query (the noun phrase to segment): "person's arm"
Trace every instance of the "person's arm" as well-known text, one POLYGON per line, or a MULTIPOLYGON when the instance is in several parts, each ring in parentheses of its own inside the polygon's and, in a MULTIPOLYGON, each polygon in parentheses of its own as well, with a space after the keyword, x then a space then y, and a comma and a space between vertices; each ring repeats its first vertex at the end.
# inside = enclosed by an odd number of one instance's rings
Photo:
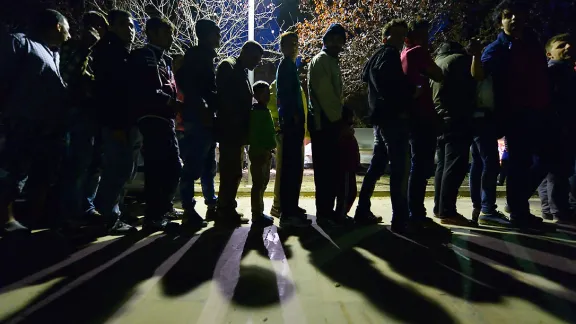
POLYGON ((232 77, 233 70, 232 66, 229 62, 225 60, 220 63, 217 69, 216 76, 216 81, 217 91, 219 99, 218 111, 226 111, 230 108, 229 106, 231 105, 230 100, 234 100, 234 96, 231 88, 235 85, 230 84, 232 77))
POLYGON ((342 120, 341 108, 342 104, 341 98, 341 94, 337 92, 332 83, 332 72, 327 57, 321 57, 314 62, 310 67, 310 74, 309 85, 315 97, 314 100, 318 103, 330 122, 334 123, 342 120))
POLYGON ((370 69, 370 81, 374 86, 379 94, 385 98, 403 98, 401 100, 414 95, 416 88, 408 80, 402 69, 401 62, 399 56, 392 52, 386 52, 370 69))
POLYGON ((132 85, 133 88, 132 95, 137 96, 141 96, 143 104, 154 106, 159 106, 166 105, 170 106, 174 104, 175 100, 172 95, 165 92, 158 73, 158 68, 156 64, 152 66, 147 62, 153 59, 147 57, 147 53, 143 51, 135 51, 130 57, 128 62, 129 68, 131 71, 130 75, 133 76, 132 85))
POLYGON ((484 80, 485 76, 484 69, 482 65, 482 45, 480 41, 476 39, 472 39, 469 44, 468 48, 468 52, 472 57, 472 62, 470 70, 471 75, 476 81, 480 82, 484 80))
POLYGON ((294 79, 297 74, 292 70, 287 59, 283 59, 278 68, 277 75, 277 92, 278 112, 281 125, 282 124, 293 124, 297 121, 295 119, 297 108, 297 101, 300 95, 299 90, 297 86, 298 82, 294 79))
POLYGON ((11 36, 1 39, 5 40, 0 47, 0 95, 4 96, 8 96, 10 91, 10 85, 13 81, 13 78, 18 74, 18 69, 24 57, 28 52, 26 44, 12 34, 11 36))
POLYGON ((444 75, 442 70, 434 61, 431 56, 429 52, 422 47, 420 51, 419 51, 422 61, 425 62, 424 74, 430 79, 436 82, 440 83, 444 81, 444 75))

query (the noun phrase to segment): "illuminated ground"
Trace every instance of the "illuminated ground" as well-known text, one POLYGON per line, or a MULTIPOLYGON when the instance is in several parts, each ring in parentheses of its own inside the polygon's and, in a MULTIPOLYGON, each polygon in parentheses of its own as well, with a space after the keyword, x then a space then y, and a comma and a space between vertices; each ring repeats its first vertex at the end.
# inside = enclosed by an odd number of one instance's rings
MULTIPOLYGON (((29 243, 0 242, 0 322, 13 323, 248 323, 511 323, 576 323, 576 232, 560 231, 542 237, 495 230, 454 229, 453 249, 431 251, 392 234, 382 227, 377 226, 349 231, 325 230, 318 227, 298 233, 287 233, 274 227, 258 232, 245 227, 229 232, 208 228, 194 236, 180 237, 160 235, 117 238, 107 237, 88 243, 68 244, 47 232, 36 233, 29 243)), ((390 199, 374 199, 374 212, 390 220, 390 199)), ((470 214, 469 200, 462 198, 459 205, 465 216, 470 214)), ((241 198, 240 209, 249 214, 249 198, 241 198)), ((304 199, 301 205, 313 213, 313 199, 304 199)), ((534 200, 532 208, 537 212, 537 204, 534 200)))

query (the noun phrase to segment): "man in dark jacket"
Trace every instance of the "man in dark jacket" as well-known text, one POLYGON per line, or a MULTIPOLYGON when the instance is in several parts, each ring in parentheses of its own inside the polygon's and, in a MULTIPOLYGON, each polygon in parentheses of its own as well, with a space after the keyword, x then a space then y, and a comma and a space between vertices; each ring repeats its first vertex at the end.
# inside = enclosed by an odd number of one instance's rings
POLYGON ((98 192, 95 201, 97 208, 104 218, 111 234, 125 234, 135 231, 133 227, 124 223, 120 219, 119 201, 124 190, 124 186, 132 174, 134 165, 133 148, 139 136, 133 117, 130 113, 129 101, 130 91, 129 83, 131 82, 127 62, 135 35, 134 24, 129 12, 118 10, 113 10, 108 13, 109 30, 103 38, 93 47, 93 68, 95 79, 94 94, 98 112, 98 117, 102 130, 102 150, 103 154, 101 179, 98 192))
POLYGON ((374 215, 370 210, 370 202, 377 180, 383 176, 389 161, 391 169, 390 185, 393 214, 392 227, 394 231, 403 232, 408 224, 409 216, 407 197, 409 146, 408 108, 416 93, 416 87, 411 84, 403 72, 400 54, 408 29, 407 23, 403 20, 397 19, 389 22, 383 28, 382 35, 384 44, 370 59, 364 67, 362 78, 364 82, 368 83, 368 97, 371 122, 374 126, 375 145, 372 159, 360 191, 357 210, 355 216, 355 221, 360 224, 373 224, 381 222, 382 218, 374 215))
POLYGON ((83 18, 82 39, 68 41, 62 46, 60 65, 62 78, 67 83, 69 92, 72 98, 72 110, 68 132, 68 143, 60 178, 61 190, 61 206, 60 213, 67 219, 74 218, 86 220, 92 219, 96 216, 100 216, 95 207, 94 202, 100 178, 99 170, 100 166, 100 129, 95 112, 92 89, 94 81, 94 76, 91 69, 92 47, 106 34, 108 27, 108 22, 104 16, 96 12, 87 12, 83 18))
POLYGON ((217 139, 219 143, 220 155, 220 185, 218 203, 218 217, 215 223, 227 226, 238 226, 249 222, 249 220, 236 211, 236 196, 242 177, 242 158, 244 147, 248 143, 250 112, 252 107, 253 97, 252 87, 246 71, 255 69, 261 61, 264 51, 261 45, 256 42, 250 41, 243 45, 239 58, 231 57, 221 62, 217 68, 216 81, 219 100, 216 123, 217 139))
POLYGON ((464 217, 457 212, 456 203, 460 187, 467 173, 470 146, 472 142, 471 122, 476 102, 476 83, 471 73, 472 57, 468 55, 461 44, 454 42, 448 42, 442 44, 438 49, 435 62, 442 70, 444 77, 443 83, 431 81, 434 104, 436 111, 442 121, 441 134, 438 139, 438 146, 437 151, 438 161, 435 178, 435 208, 434 212, 444 219, 448 218, 463 219, 467 222, 464 217))
POLYGON ((507 184, 507 199, 511 214, 512 226, 520 228, 532 228, 541 229, 542 219, 530 214, 528 200, 549 171, 560 178, 566 176, 567 171, 559 167, 560 156, 563 152, 559 123, 551 108, 548 73, 546 60, 542 47, 526 26, 531 2, 516 0, 505 0, 495 9, 495 20, 500 24, 502 31, 496 40, 486 48, 482 56, 484 73, 492 77, 494 85, 495 112, 501 115, 505 125, 503 132, 507 139, 509 148, 509 174, 507 184), (543 127, 545 127, 546 137, 542 136, 543 127))
POLYGON ((205 202, 208 207, 206 219, 213 220, 215 215, 216 207, 216 198, 214 184, 214 179, 216 172, 216 162, 215 158, 216 144, 214 136, 214 118, 218 103, 215 75, 215 67, 214 60, 217 56, 216 50, 220 45, 220 29, 215 22, 208 20, 199 20, 196 24, 195 30, 199 45, 190 48, 186 53, 183 65, 176 75, 177 84, 184 97, 184 109, 182 113, 184 128, 184 137, 181 141, 181 152, 184 162, 180 184, 180 194, 184 211, 183 225, 192 224, 200 218, 195 209, 196 202, 194 198, 194 182, 201 178, 205 202))
POLYGON ((0 226, 0 235, 4 236, 17 233, 29 234, 29 230, 13 218, 11 207, 14 200, 21 192, 20 182, 28 176, 33 166, 40 166, 39 172, 30 176, 39 186, 39 202, 44 204, 48 187, 57 169, 64 137, 64 122, 68 111, 64 101, 66 86, 60 75, 58 48, 70 38, 68 21, 62 14, 54 10, 42 10, 34 21, 34 30, 30 35, 14 34, 4 38, 0 48, 0 85, 7 90, 1 103, 3 116, 6 126, 6 141, 0 155, 0 226))
MULTIPOLYGON (((134 115, 143 138, 143 151, 145 170, 145 198, 146 204, 144 229, 162 231, 173 227, 177 224, 169 222, 174 210, 172 202, 180 180, 181 164, 175 128, 175 119, 179 104, 176 99, 175 81, 171 69, 171 59, 166 53, 173 44, 174 27, 170 22, 164 19, 153 17, 146 22, 146 33, 149 43, 143 48, 133 51, 129 60, 130 70, 133 81, 134 115)), ((200 227, 204 225, 202 218, 193 221, 200 227)))

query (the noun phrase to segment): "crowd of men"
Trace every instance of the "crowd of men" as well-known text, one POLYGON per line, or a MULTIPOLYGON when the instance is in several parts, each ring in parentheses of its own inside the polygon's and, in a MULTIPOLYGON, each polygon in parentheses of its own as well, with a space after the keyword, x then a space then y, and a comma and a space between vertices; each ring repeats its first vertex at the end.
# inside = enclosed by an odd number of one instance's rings
POLYGON ((111 234, 124 235, 137 230, 121 212, 125 184, 134 174, 135 150, 143 153, 145 168, 145 204, 144 230, 163 231, 178 227, 174 220, 182 219, 181 229, 196 231, 212 220, 216 226, 236 227, 251 221, 236 210, 236 198, 242 175, 244 147, 248 145, 253 179, 251 204, 252 226, 271 226, 275 221, 264 212, 263 199, 270 175, 272 153, 275 149, 278 157, 274 205, 269 213, 280 218, 280 226, 310 227, 306 211, 298 206, 303 174, 303 142, 308 133, 312 142, 317 221, 325 226, 372 225, 383 221, 371 212, 370 201, 377 181, 390 166, 390 190, 393 214, 391 231, 419 235, 446 235, 451 232, 440 224, 467 226, 486 225, 540 228, 543 220, 531 214, 528 201, 538 187, 549 208, 545 214, 563 224, 575 224, 569 198, 576 188, 569 183, 576 161, 572 143, 576 112, 570 92, 576 89, 576 74, 570 34, 556 35, 542 48, 527 25, 529 10, 521 1, 505 0, 494 11, 501 33, 487 47, 475 40, 465 47, 455 42, 443 42, 432 56, 428 48, 429 23, 422 21, 391 20, 382 29, 382 45, 366 63, 361 78, 368 86, 369 116, 374 128, 374 155, 359 192, 358 206, 354 218, 348 216, 357 195, 355 172, 359 164, 359 151, 352 127, 353 113, 343 105, 343 83, 339 58, 348 38, 342 25, 332 24, 323 36, 323 48, 308 64, 307 101, 296 62, 299 52, 299 35, 289 32, 281 36, 282 57, 273 85, 261 81, 251 84, 247 71, 257 68, 265 52, 258 42, 245 42, 238 57, 230 57, 214 65, 221 39, 219 26, 211 20, 199 20, 194 27, 198 43, 182 54, 170 54, 175 32, 169 20, 153 17, 145 22, 146 46, 133 49, 135 29, 131 13, 114 9, 105 16, 96 12, 85 13, 80 37, 71 41, 67 19, 57 11, 45 10, 35 18, 33 31, 3 37, 0 51, 1 102, 6 141, 0 153, 0 222, 5 224, 2 235, 30 232, 14 216, 13 203, 25 190, 36 206, 45 206, 51 184, 57 183, 58 216, 52 227, 71 231, 80 223, 99 223, 111 234), (510 218, 496 208, 496 189, 499 166, 498 139, 505 136, 508 150, 507 206, 510 218), (468 171, 470 149, 473 159, 470 174, 470 188, 474 210, 471 220, 456 211, 458 191, 468 171), (429 178, 434 174, 435 154, 438 158, 435 179, 434 220, 428 218, 424 200, 429 178), (200 180, 207 211, 205 218, 196 211, 194 183, 200 180), (220 184, 217 198, 215 188, 217 142, 220 150, 220 184), (179 187, 183 212, 172 207, 179 187), (176 135, 176 116, 181 122, 182 138, 176 135))

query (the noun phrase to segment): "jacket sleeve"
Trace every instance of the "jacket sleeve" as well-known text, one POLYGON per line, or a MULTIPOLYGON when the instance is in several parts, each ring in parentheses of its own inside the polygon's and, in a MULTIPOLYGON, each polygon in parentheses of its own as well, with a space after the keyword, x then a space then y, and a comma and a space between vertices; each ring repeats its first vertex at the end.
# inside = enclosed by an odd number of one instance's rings
POLYGON ((341 98, 341 94, 337 93, 332 83, 332 72, 328 63, 325 58, 321 57, 310 65, 310 75, 309 84, 311 91, 315 96, 314 100, 318 103, 330 122, 336 122, 341 120, 341 109, 342 103, 341 98))
POLYGON ((154 58, 147 55, 146 50, 135 51, 130 57, 128 64, 131 72, 130 75, 134 77, 131 83, 132 87, 132 98, 140 98, 141 104, 160 107, 168 105, 170 99, 173 99, 171 95, 163 91, 162 86, 162 82, 159 75, 157 64, 154 64, 154 58))
POLYGON ((176 81, 184 96, 197 92, 207 104, 208 108, 213 111, 217 110, 218 101, 215 75, 212 61, 210 57, 206 57, 193 48, 187 51, 185 56, 183 65, 176 75, 176 81))
POLYGON ((298 87, 298 80, 294 80, 297 75, 291 68, 291 67, 284 59, 280 64, 277 71, 277 93, 278 115, 282 123, 293 123, 293 117, 297 111, 298 101, 300 94, 300 90, 298 87))
MULTIPOLYGON (((26 43, 22 42, 22 40, 10 34, 7 38, 2 38, 2 42, 0 48, 0 96, 4 97, 9 95, 10 85, 17 73, 18 67, 21 63, 24 57, 28 52, 26 43)), ((4 98, 0 98, 0 103, 2 102, 4 98)))
POLYGON ((395 101, 394 98, 398 98, 400 101, 412 97, 415 91, 415 87, 408 79, 402 69, 402 64, 399 56, 394 53, 387 52, 371 66, 369 74, 370 81, 374 86, 379 94, 388 101, 395 101))

